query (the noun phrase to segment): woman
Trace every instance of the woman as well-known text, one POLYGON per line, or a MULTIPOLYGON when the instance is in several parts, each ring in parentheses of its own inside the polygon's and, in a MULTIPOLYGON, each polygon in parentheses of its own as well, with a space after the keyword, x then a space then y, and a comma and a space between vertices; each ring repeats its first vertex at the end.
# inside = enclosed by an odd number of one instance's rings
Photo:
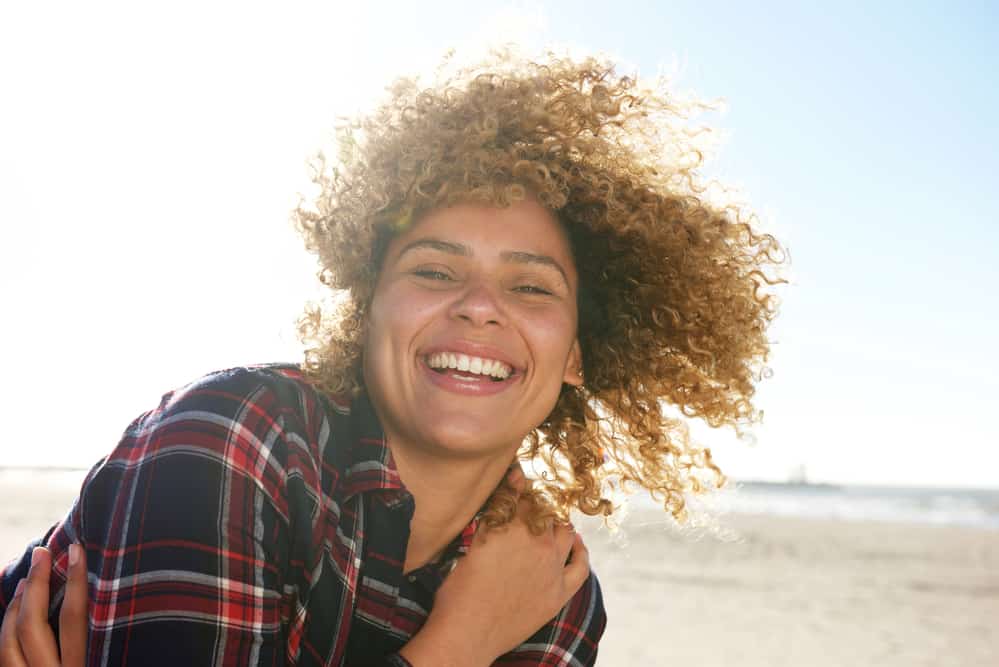
MULTIPOLYGON (((659 90, 647 90, 596 59, 527 62, 502 54, 480 66, 446 75, 430 89, 403 79, 374 113, 341 128, 337 163, 316 173, 321 193, 313 208, 298 209, 299 226, 322 265, 320 279, 346 295, 334 313, 310 312, 301 324, 308 351, 304 367, 254 367, 217 373, 164 397, 160 407, 133 422, 115 451, 90 473, 74 511, 44 541, 52 553, 52 603, 62 600, 70 554, 79 569, 84 545, 89 578, 87 664, 473 664, 592 664, 605 622, 600 593, 582 545, 567 526, 568 512, 609 515, 608 485, 637 484, 649 490, 678 520, 684 517, 684 493, 723 480, 709 453, 689 444, 683 421, 666 413, 667 404, 716 426, 752 420, 753 382, 767 356, 766 328, 775 313, 770 269, 781 261, 779 244, 731 211, 715 208, 700 198, 699 153, 680 122, 686 108, 659 90), (520 458, 538 471, 533 488, 506 480, 512 461, 520 458)), ((31 579, 16 602, 18 622, 6 617, 0 647, 6 665, 53 649, 38 600, 46 597, 47 551, 38 551, 31 579)), ((28 553, 3 575, 4 601, 28 569, 28 553)), ((69 587, 66 608, 81 609, 79 588, 69 587)), ((79 650, 79 635, 65 635, 69 652, 79 650)))

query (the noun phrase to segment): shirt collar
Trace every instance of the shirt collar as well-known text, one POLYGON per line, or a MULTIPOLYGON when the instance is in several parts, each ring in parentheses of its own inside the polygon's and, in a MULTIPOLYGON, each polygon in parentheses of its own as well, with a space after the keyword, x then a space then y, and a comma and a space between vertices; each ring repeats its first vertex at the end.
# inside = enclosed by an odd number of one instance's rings
POLYGON ((449 558, 455 558, 460 555, 465 555, 471 547, 473 539, 477 530, 482 510, 479 511, 456 538, 449 545, 445 550, 443 556, 445 560, 449 558))
POLYGON ((451 541, 438 558, 412 573, 413 577, 429 590, 433 592, 437 590, 443 582, 444 578, 452 571, 460 558, 466 555, 471 545, 479 523, 481 512, 479 512, 459 534, 451 541))
POLYGON ((344 473, 343 487, 345 498, 361 493, 372 491, 401 491, 405 490, 386 442, 381 424, 366 393, 361 393, 351 404, 351 435, 347 463, 344 473))

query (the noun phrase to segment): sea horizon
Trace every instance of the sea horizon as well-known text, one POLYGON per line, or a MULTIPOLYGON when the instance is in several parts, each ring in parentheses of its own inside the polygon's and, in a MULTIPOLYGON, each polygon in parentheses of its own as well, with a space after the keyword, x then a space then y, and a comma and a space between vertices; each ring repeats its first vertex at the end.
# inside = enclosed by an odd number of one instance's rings
MULTIPOLYGON (((687 497, 693 515, 758 514, 782 517, 863 521, 889 521, 977 527, 999 531, 999 488, 814 482, 797 480, 787 481, 733 478, 718 492, 687 497)), ((5 485, 44 484, 70 491, 81 482, 89 468, 71 465, 0 465, 0 503, 5 485)), ((625 498, 626 506, 642 510, 658 507, 645 493, 637 492, 625 498)))

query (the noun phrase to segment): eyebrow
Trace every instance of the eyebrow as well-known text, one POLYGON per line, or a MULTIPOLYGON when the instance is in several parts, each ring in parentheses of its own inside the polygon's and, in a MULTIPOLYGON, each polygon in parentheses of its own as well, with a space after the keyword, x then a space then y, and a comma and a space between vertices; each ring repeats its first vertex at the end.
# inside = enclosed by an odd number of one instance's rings
MULTIPOLYGON (((470 248, 463 244, 436 238, 421 238, 408 244, 398 253, 400 258, 406 253, 412 250, 423 249, 430 249, 458 256, 469 257, 473 254, 470 248)), ((506 262, 521 264, 534 264, 549 267, 558 271, 566 285, 570 284, 566 271, 555 259, 550 256, 522 251, 503 251, 500 255, 501 259, 506 262)))
POLYGON ((562 266, 553 258, 546 255, 542 255, 521 251, 505 251, 501 253, 501 259, 507 262, 522 264, 535 264, 554 268, 560 273, 566 285, 570 284, 566 273, 562 266))
POLYGON ((436 250, 450 254, 462 256, 471 256, 471 251, 466 245, 434 238, 422 238, 414 241, 406 245, 400 252, 398 257, 401 257, 409 251, 419 249, 429 249, 436 250))

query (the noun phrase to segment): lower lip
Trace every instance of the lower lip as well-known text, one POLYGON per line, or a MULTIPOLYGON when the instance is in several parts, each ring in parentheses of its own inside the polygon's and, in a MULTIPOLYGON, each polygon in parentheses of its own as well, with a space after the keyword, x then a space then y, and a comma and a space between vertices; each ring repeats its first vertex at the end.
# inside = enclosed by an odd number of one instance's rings
POLYGON ((444 373, 440 373, 432 369, 423 361, 420 365, 430 382, 443 389, 452 393, 474 396, 487 396, 496 394, 505 390, 511 385, 515 375, 499 382, 484 378, 480 380, 464 379, 456 377, 452 374, 455 370, 451 369, 444 373))

